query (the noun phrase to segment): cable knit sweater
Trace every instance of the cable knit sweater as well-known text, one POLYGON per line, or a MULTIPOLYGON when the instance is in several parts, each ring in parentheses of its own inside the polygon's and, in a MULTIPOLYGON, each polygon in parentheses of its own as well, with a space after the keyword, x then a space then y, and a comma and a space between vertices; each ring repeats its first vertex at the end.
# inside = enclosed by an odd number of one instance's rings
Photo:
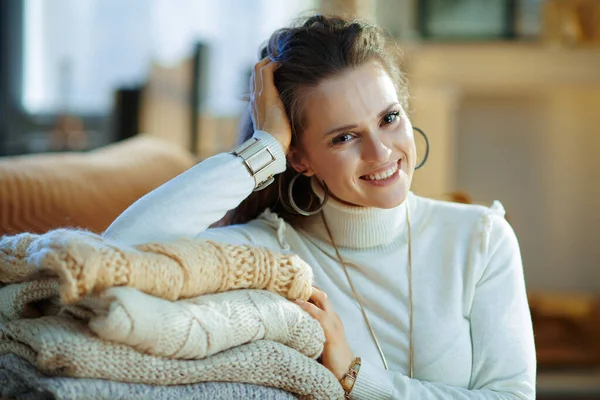
MULTIPOLYGON (((295 253, 312 266, 316 284, 327 293, 344 324, 348 340, 355 354, 362 357, 363 363, 352 393, 353 399, 535 399, 535 349, 518 242, 498 202, 491 208, 434 201, 411 194, 403 204, 391 210, 344 206, 331 198, 323 210, 342 254, 349 265, 349 272, 361 297, 391 369, 384 369, 379 355, 319 216, 310 217, 301 228, 295 228, 268 211, 247 224, 214 229, 206 229, 251 193, 255 183, 240 159, 230 154, 219 154, 204 161, 137 201, 108 228, 104 237, 131 244, 188 237, 199 237, 232 244, 250 243, 295 253), (409 328, 407 264, 407 234, 404 208, 409 205, 412 225, 414 328, 414 379, 409 378, 409 328)), ((278 158, 271 171, 278 174, 285 169, 285 157, 277 142, 265 132, 257 132, 256 136, 267 142, 278 158)))

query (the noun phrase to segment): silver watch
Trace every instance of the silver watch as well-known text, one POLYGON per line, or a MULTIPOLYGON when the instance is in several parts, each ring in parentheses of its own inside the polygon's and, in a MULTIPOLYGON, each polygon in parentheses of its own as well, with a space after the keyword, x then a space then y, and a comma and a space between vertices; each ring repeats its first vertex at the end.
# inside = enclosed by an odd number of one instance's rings
POLYGON ((231 153, 243 159, 245 165, 255 180, 255 187, 254 191, 258 191, 263 189, 272 183, 274 179, 269 167, 277 161, 272 151, 259 139, 253 137, 243 143, 232 151, 231 153))

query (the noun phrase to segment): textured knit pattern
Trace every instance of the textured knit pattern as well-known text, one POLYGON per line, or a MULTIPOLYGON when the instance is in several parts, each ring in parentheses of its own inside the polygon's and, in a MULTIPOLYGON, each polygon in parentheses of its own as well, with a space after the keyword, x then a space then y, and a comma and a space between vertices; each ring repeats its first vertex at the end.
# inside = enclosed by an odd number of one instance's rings
POLYGON ((13 234, 26 231, 40 233, 62 227, 80 227, 100 233, 128 206, 146 193, 193 166, 195 162, 194 156, 184 149, 174 146, 166 141, 144 136, 139 136, 89 152, 40 154, 0 158, 0 191, 2 198, 0 205, 0 235, 13 234))
POLYGON ((82 321, 58 316, 49 316, 35 319, 13 321, 0 326, 0 354, 12 353, 21 357, 33 365, 43 374, 54 376, 101 379, 123 382, 162 385, 179 385, 213 381, 248 383, 274 387, 295 393, 305 398, 342 398, 343 392, 334 375, 317 362, 280 343, 263 340, 236 347, 201 360, 172 360, 140 353, 127 346, 107 342, 96 337, 82 321))
POLYGON ((12 236, 4 236, 0 237, 0 288, 5 284, 28 280, 30 276, 38 271, 36 267, 28 263, 26 259, 27 251, 30 245, 34 240, 38 239, 40 235, 25 232, 12 236))
POLYGON ((101 338, 131 346, 142 352, 175 359, 201 359, 242 344, 264 339, 278 342, 290 347, 311 358, 317 358, 322 352, 325 338, 322 328, 318 322, 295 304, 274 293, 262 290, 241 290, 202 296, 192 299, 173 302, 147 295, 134 289, 122 287, 110 289, 103 293, 100 300, 91 302, 93 310, 98 316, 93 318, 88 326, 101 338))
POLYGON ((58 284, 56 278, 20 283, 0 287, 0 322, 4 323, 24 318, 57 315, 69 315, 89 322, 89 328, 101 338, 130 346, 144 353, 178 359, 200 359, 248 342, 264 339, 280 342, 311 358, 317 358, 322 352, 325 339, 321 325, 295 304, 274 293, 262 290, 238 290, 172 302, 142 293, 135 289, 124 287, 108 289, 99 296, 84 299, 78 304, 65 306, 59 303, 58 284))
POLYGON ((24 318, 34 318, 46 315, 56 315, 60 310, 60 306, 58 296, 58 288, 59 286, 57 278, 50 278, 46 279, 12 284, 0 288, 0 323, 5 323, 14 320, 24 318))
POLYGON ((280 400, 289 400, 298 398, 291 393, 277 388, 238 383, 220 382, 208 382, 196 384, 165 386, 157 386, 142 384, 132 384, 96 379, 82 379, 59 377, 48 377, 41 374, 30 364, 16 355, 10 354, 0 357, 0 395, 22 400, 39 400, 53 398, 64 400, 78 400, 84 398, 88 400, 144 400, 148 399, 161 400, 229 400, 233 399, 280 400))
POLYGON ((76 302, 85 296, 116 286, 130 286, 151 295, 171 300, 246 288, 261 289, 272 291, 290 299, 307 299, 311 296, 313 279, 311 267, 296 255, 276 253, 265 248, 243 245, 227 245, 199 239, 185 239, 164 243, 145 244, 133 247, 106 241, 100 236, 87 231, 63 229, 58 229, 39 236, 24 234, 5 237, 0 241, 0 281, 7 283, 39 271, 49 271, 61 277, 60 293, 62 301, 67 304, 76 302))

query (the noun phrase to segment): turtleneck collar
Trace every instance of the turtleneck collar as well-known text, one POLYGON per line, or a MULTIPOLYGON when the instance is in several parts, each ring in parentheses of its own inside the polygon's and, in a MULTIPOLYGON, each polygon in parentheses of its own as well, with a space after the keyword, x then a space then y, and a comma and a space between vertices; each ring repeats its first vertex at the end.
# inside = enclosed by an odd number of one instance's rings
MULTIPOLYGON (((354 206, 343 204, 330 196, 324 207, 323 212, 336 243, 339 247, 359 249, 388 245, 401 236, 405 236, 406 203, 410 201, 410 212, 414 210, 413 192, 409 192, 406 200, 400 205, 392 209, 388 209, 354 206)), ((320 214, 308 218, 302 228, 309 234, 329 244, 330 240, 320 214)), ((323 188, 313 179, 312 187, 318 197, 322 200, 324 196, 323 188)))

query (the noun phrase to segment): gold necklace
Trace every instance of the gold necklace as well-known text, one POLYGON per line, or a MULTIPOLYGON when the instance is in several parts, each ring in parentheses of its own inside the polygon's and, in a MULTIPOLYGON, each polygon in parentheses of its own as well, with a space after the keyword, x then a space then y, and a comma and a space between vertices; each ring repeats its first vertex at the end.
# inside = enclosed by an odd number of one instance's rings
MULTIPOLYGON (((409 290, 409 377, 414 378, 413 361, 414 350, 413 341, 413 299, 412 276, 412 261, 411 230, 409 206, 407 199, 406 210, 406 215, 408 238, 408 268, 409 290)), ((389 370, 386 358, 380 345, 376 335, 372 327, 363 305, 350 277, 345 263, 334 240, 333 236, 324 215, 323 210, 320 213, 330 240, 335 250, 338 260, 342 266, 354 296, 359 305, 364 318, 372 337, 374 341, 386 370, 389 370)))

